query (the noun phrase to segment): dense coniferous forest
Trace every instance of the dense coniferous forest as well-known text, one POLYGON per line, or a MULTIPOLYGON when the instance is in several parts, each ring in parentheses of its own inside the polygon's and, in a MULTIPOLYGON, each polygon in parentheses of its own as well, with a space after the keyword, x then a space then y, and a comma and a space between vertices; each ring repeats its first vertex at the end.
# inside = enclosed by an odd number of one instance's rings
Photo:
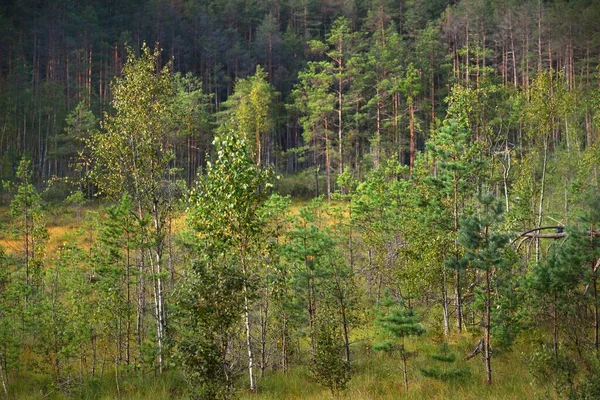
POLYGON ((315 398, 386 399, 405 398, 600 398, 600 309, 598 281, 600 262, 600 3, 592 0, 186 0, 75 1, 7 0, 0 5, 0 295, 0 398, 80 399, 137 398, 315 398))

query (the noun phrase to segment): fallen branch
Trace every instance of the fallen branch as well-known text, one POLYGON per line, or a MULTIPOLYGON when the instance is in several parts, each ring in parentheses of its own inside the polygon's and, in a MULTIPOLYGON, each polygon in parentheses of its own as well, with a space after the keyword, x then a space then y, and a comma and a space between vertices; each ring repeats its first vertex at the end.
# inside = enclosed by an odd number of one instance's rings
POLYGON ((483 346, 483 338, 481 338, 477 343, 472 353, 468 356, 467 356, 465 360, 469 360, 482 352, 483 346))

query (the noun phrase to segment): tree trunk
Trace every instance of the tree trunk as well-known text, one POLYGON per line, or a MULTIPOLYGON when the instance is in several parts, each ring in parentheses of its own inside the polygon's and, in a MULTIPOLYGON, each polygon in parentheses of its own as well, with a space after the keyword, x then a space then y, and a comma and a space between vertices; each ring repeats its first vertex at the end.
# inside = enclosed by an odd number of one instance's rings
POLYGON ((377 90, 376 96, 377 94, 376 111, 376 131, 375 144, 374 165, 375 169, 379 168, 380 163, 381 149, 381 113, 382 105, 380 99, 379 89, 375 89, 377 90))
POLYGON ((90 338, 92 350, 91 372, 91 376, 95 378, 96 367, 97 351, 96 340, 96 336, 93 330, 92 330, 91 334, 91 338, 90 338))
POLYGON ((120 384, 119 380, 118 361, 118 357, 115 357, 115 381, 117 393, 120 398, 120 384))
POLYGON ((258 124, 257 125, 255 134, 256 138, 257 154, 256 153, 257 159, 257 161, 256 162, 259 167, 261 164, 261 153, 262 149, 261 149, 260 130, 258 124))
POLYGON ((445 338, 449 336, 450 327, 448 305, 447 286, 447 279, 446 268, 445 263, 443 267, 442 284, 442 296, 443 318, 443 324, 445 338))
POLYGON ((343 67, 341 58, 339 64, 340 70, 340 74, 338 78, 338 111, 337 109, 338 117, 338 145, 339 167, 339 173, 342 174, 343 172, 343 147, 342 143, 343 129, 343 98, 342 87, 343 83, 342 81, 341 72, 343 67))
POLYGON ((410 158, 409 160, 411 175, 414 165, 416 146, 415 134, 414 109, 413 100, 409 100, 409 119, 410 141, 410 158))
POLYGON ((554 301, 553 324, 553 351, 556 358, 558 355, 559 331, 558 330, 558 297, 556 291, 554 293, 554 301))
POLYGON ((250 387, 250 391, 255 391, 256 387, 255 384, 255 380, 253 371, 254 365, 252 346, 251 339, 251 328, 249 310, 249 304, 247 283, 248 275, 247 267, 244 260, 242 260, 243 273, 244 281, 243 285, 244 303, 244 314, 246 333, 246 342, 248 357, 248 368, 250 387))
POLYGON ((343 291, 341 286, 340 278, 334 267, 335 280, 336 284, 337 294, 338 300, 340 304, 340 311, 342 319, 342 324, 344 340, 345 359, 346 363, 350 363, 350 350, 349 333, 347 317, 346 313, 347 311, 346 304, 345 304, 343 291))
MULTIPOLYGON (((507 161, 507 165, 502 164, 503 170, 503 177, 504 191, 506 212, 508 212, 510 206, 509 202, 508 185, 508 181, 509 175, 511 168, 511 158, 510 151, 508 145, 508 137, 507 138, 505 148, 505 157, 507 161)), ((508 136, 508 132, 507 135, 508 136)))
POLYGON ((288 361, 287 338, 287 315, 284 309, 282 317, 282 323, 281 338, 282 342, 281 351, 281 361, 284 374, 288 372, 288 361))
POLYGON ((138 268, 138 290, 136 324, 136 332, 138 349, 140 349, 143 341, 144 331, 145 330, 144 323, 144 317, 146 308, 145 287, 145 252, 142 250, 140 250, 140 258, 138 268))
POLYGON ((594 307, 594 347, 598 352, 599 348, 599 315, 598 298, 597 281, 597 277, 594 271, 593 281, 593 285, 594 307))
POLYGON ((402 366, 404 381, 405 389, 408 393, 409 388, 408 383, 407 364, 407 355, 403 345, 402 346, 402 356, 401 354, 402 362, 402 366))
MULTIPOLYGON (((454 228, 454 232, 455 236, 454 241, 454 256, 457 260, 459 258, 458 249, 458 231, 459 227, 458 204, 458 178, 455 170, 453 173, 453 181, 454 197, 453 206, 454 228)), ((457 329, 458 333, 462 333, 462 303, 460 285, 460 271, 457 269, 455 272, 455 300, 457 324, 457 329)))
MULTIPOLYGON (((316 354, 315 329, 315 315, 316 311, 314 301, 313 278, 312 273, 309 266, 308 256, 305 255, 304 260, 306 270, 308 278, 307 280, 308 288, 307 287, 308 295, 308 302, 309 324, 311 344, 311 355, 314 360, 316 354)), ((304 248, 306 248, 306 239, 304 239, 304 248)))
POLYGON ((162 273, 163 253, 163 246, 164 242, 163 233, 163 222, 160 217, 157 202, 155 201, 153 205, 153 214, 155 234, 155 261, 156 265, 155 286, 155 311, 157 322, 157 338, 158 352, 159 372, 162 373, 164 366, 164 344, 165 332, 167 327, 166 318, 162 273))
MULTIPOLYGON (((549 137, 544 138, 544 152, 542 170, 541 185, 540 192, 540 196, 538 210, 538 226, 541 226, 543 217, 543 207, 545 192, 545 186, 547 165, 548 147, 549 137)), ((540 258, 540 246, 539 237, 536 237, 535 242, 535 248, 536 262, 539 262, 540 258)))
POLYGON ((490 325, 491 303, 490 276, 490 267, 486 271, 486 294, 485 327, 484 360, 485 358, 486 374, 487 377, 486 382, 490 386, 492 383, 491 355, 490 338, 490 331, 491 323, 490 325))
POLYGON ((538 0, 538 9, 537 7, 538 15, 538 73, 541 72, 542 68, 542 34, 541 30, 542 26, 541 20, 542 22, 542 4, 541 0, 538 0))
POLYGON ((513 79, 513 81, 515 90, 516 89, 518 88, 517 72, 516 59, 516 54, 515 49, 513 32, 512 19, 512 14, 510 17, 510 22, 509 31, 511 48, 512 56, 513 79))
POLYGON ((131 280, 130 273, 131 275, 130 267, 131 269, 130 260, 130 246, 131 242, 130 235, 130 226, 129 224, 130 220, 128 217, 127 221, 126 240, 126 261, 125 272, 126 286, 127 318, 126 322, 125 357, 125 361, 126 365, 130 365, 130 348, 131 326, 131 317, 130 313, 131 299, 131 280))
POLYGON ((2 384, 3 391, 7 396, 7 388, 5 374, 3 366, 3 362, 4 362, 1 352, 0 355, 0 377, 2 384))
POLYGON ((329 120, 325 119, 325 152, 326 176, 327 196, 327 200, 331 202, 331 166, 329 148, 329 140, 328 121, 329 120))
POLYGON ((267 360, 266 343, 267 335, 268 315, 269 305, 268 292, 268 288, 265 288, 265 292, 262 304, 260 306, 260 324, 261 330, 260 337, 261 351, 260 358, 261 356, 260 365, 260 377, 262 378, 266 369, 267 360))

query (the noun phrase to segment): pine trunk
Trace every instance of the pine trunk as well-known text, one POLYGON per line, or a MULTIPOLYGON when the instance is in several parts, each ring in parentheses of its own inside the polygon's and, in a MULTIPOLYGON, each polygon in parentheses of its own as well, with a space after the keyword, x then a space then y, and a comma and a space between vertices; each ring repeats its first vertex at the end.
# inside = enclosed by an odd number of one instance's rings
POLYGON ((490 386, 492 383, 491 355, 490 338, 490 331, 491 323, 490 325, 491 303, 490 274, 490 270, 489 267, 486 271, 486 300, 485 323, 485 334, 484 355, 486 370, 486 383, 490 386))
POLYGON ((326 175, 327 197, 327 201, 331 201, 331 166, 329 148, 330 147, 329 142, 329 137, 328 122, 325 118, 325 153, 326 175))
MULTIPOLYGON (((454 232, 456 236, 454 239, 454 255, 457 260, 459 256, 458 249, 458 231, 459 227, 458 204, 458 179, 456 171, 454 171, 453 176, 454 202, 453 206, 454 206, 453 212, 454 222, 454 232)), ((458 333, 462 333, 462 303, 460 285, 460 271, 457 269, 455 272, 455 304, 456 308, 457 328, 458 333)))
POLYGON ((410 169, 411 174, 414 166, 416 147, 415 133, 414 108, 412 99, 409 103, 409 119, 410 141, 410 169))

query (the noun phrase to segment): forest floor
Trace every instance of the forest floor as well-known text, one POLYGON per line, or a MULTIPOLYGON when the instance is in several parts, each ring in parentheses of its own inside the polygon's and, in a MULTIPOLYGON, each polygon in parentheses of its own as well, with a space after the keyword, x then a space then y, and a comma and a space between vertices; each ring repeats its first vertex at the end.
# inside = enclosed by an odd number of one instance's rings
MULTIPOLYGON (((486 384, 484 364, 479 356, 467 361, 464 356, 470 354, 475 338, 468 334, 454 337, 450 344, 450 350, 457 355, 457 360, 450 368, 468 368, 470 372, 468 376, 445 381, 424 377, 418 369, 433 367, 430 355, 438 350, 438 346, 431 337, 422 337, 407 344, 418 353, 408 362, 409 390, 405 390, 400 358, 374 352, 367 346, 354 346, 353 351, 352 377, 346 390, 335 396, 312 379, 307 365, 296 365, 286 374, 280 371, 267 371, 264 377, 258 379, 258 390, 254 393, 245 390, 246 376, 239 376, 236 397, 242 400, 290 399, 307 400, 335 399, 370 400, 418 399, 456 400, 553 398, 534 385, 528 370, 524 344, 517 344, 511 352, 496 355, 492 361, 494 383, 490 386, 486 384)), ((100 400, 117 399, 135 400, 142 399, 156 400, 163 399, 187 399, 187 385, 183 377, 177 372, 164 373, 161 377, 132 375, 128 377, 124 373, 119 379, 119 390, 116 386, 114 374, 108 367, 103 378, 85 379, 83 384, 72 383, 57 390, 48 390, 53 385, 49 377, 31 374, 25 374, 19 377, 9 398, 18 400, 49 399, 96 399, 100 400)))

